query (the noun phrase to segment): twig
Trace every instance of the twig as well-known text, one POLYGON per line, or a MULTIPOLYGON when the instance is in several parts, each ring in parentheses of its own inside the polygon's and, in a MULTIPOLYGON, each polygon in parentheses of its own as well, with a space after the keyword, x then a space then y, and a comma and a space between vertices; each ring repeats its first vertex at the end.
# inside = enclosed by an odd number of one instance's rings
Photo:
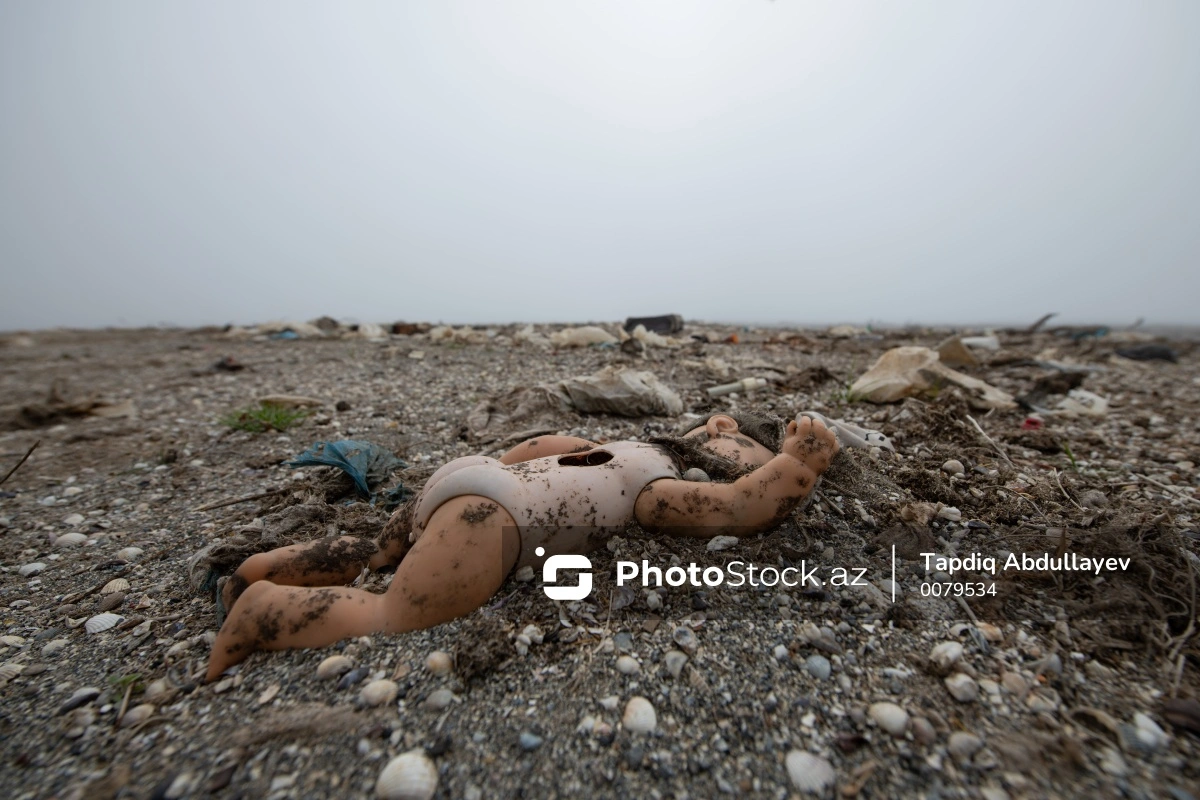
POLYGON ((978 619, 969 605, 963 597, 959 595, 954 595, 959 604, 966 612, 973 623, 978 627, 978 619))
POLYGON ((1057 312, 1051 312, 1040 318, 1027 329, 1026 333, 1034 333, 1046 323, 1050 319, 1057 315, 1057 312))
POLYGON ((1005 451, 990 437, 985 433, 977 421, 971 416, 967 414, 967 418, 977 431, 1000 455, 1009 465, 1015 469, 1015 466, 1005 451))
POLYGON ((1051 471, 1055 481, 1063 495, 1073 505, 1082 512, 1086 513, 1085 509, 1068 494, 1063 486, 1059 477, 1058 471, 1055 469, 1051 471))
POLYGON ((196 513, 213 510, 220 508, 242 503, 258 500, 285 493, 290 489, 278 488, 268 491, 210 503, 199 507, 192 510, 192 513, 196 513))
POLYGON ((8 472, 0 481, 0 485, 7 481, 30 456, 35 449, 40 445, 40 438, 29 448, 15 466, 12 467, 8 472))
POLYGON ((1186 494, 1182 494, 1182 488, 1168 485, 1143 475, 1131 473, 1133 477, 1151 484, 1171 493, 1176 497, 1198 505, 1200 505, 1200 500, 1186 494))
POLYGON ((120 708, 114 720, 114 728, 119 728, 121 720, 124 716, 127 709, 129 700, 132 693, 133 687, 135 681, 130 681, 126 688, 120 708))

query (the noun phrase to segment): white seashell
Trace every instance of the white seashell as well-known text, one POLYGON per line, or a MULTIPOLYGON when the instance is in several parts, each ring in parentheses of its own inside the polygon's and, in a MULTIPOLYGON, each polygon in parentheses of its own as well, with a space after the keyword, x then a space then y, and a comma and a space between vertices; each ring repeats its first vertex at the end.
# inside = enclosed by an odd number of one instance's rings
POLYGON ((172 686, 166 679, 158 678, 146 686, 144 697, 150 699, 164 695, 171 690, 172 686))
POLYGON ((376 680, 368 683, 360 692, 360 696, 364 704, 371 706, 379 706, 389 704, 395 700, 398 694, 398 685, 390 680, 376 680))
POLYGON ((868 710, 868 716, 881 728, 893 736, 899 738, 904 736, 910 724, 909 714, 902 707, 890 702, 878 702, 871 705, 868 710))
POLYGON ((793 787, 803 793, 819 794, 834 783, 835 777, 835 772, 830 762, 822 757, 804 751, 794 750, 788 753, 785 762, 786 770, 793 787))
POLYGON ((334 655, 325 659, 318 665, 317 674, 318 678, 326 679, 340 676, 352 668, 353 662, 348 657, 341 655, 334 655))
POLYGON ((18 664, 11 662, 0 664, 0 681, 7 681, 20 675, 24 669, 24 665, 18 664))
POLYGON ((378 777, 375 788, 376 797, 382 800, 429 800, 433 797, 438 785, 438 773, 435 765, 422 750, 413 750, 392 759, 385 767, 378 777))
POLYGON ((69 628, 74 629, 80 627, 86 622, 86 618, 82 617, 76 618, 72 618, 68 616, 64 619, 69 628))
POLYGON ((22 577, 31 577, 37 575, 46 569, 47 565, 42 562, 35 562, 33 563, 25 564, 18 569, 18 574, 22 577))
POLYGON ((144 721, 154 714, 155 708, 152 704, 147 703, 136 706, 128 710, 125 715, 120 719, 120 727, 132 727, 137 725, 144 721))
POLYGON ((54 540, 54 547, 71 547, 79 545, 87 541, 87 535, 76 532, 72 532, 61 535, 54 540))
POLYGON ((103 613, 94 616, 87 620, 84 626, 87 633, 92 634, 98 633, 109 629, 117 625, 123 620, 122 616, 112 613, 103 613))
POLYGON ((964 648, 960 643, 953 641, 948 641, 937 644, 932 650, 929 657, 931 664, 939 674, 946 675, 951 669, 963 656, 964 648))
POLYGON ((428 656, 426 660, 426 668, 433 674, 439 676, 443 676, 450 673, 453 668, 453 659, 448 653, 441 651, 433 651, 428 656))
POLYGON ((272 684, 260 694, 256 700, 257 705, 265 705, 271 702, 278 694, 280 690, 280 684, 275 683, 272 684))
POLYGON ((116 557, 125 561, 133 561, 144 552, 143 549, 136 547, 128 547, 120 549, 115 553, 116 557))
POLYGON ((68 525, 75 526, 83 523, 86 519, 82 514, 74 513, 63 519, 63 523, 68 525))
POLYGON ((648 699, 636 695, 630 699, 626 705, 622 720, 622 724, 626 730, 636 733, 650 733, 657 727, 657 719, 655 709, 648 699))
POLYGON ((189 650, 194 643, 189 639, 174 643, 166 652, 165 657, 169 660, 173 659, 189 650))
POLYGON ((24 645, 26 641, 23 637, 12 635, 7 635, 5 636, 0 636, 0 644, 12 647, 18 647, 24 645))
POLYGON ((101 594, 110 594, 118 592, 127 592, 130 588, 129 582, 123 578, 117 578, 108 582, 100 591, 101 594))

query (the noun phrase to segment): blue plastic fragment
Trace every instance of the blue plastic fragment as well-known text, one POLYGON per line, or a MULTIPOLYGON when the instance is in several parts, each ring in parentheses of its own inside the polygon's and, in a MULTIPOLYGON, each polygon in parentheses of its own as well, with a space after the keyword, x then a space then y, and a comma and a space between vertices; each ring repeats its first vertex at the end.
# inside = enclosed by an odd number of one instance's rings
POLYGON ((394 469, 408 467, 407 463, 397 457, 390 451, 372 443, 355 440, 343 440, 335 442, 318 442, 286 464, 299 467, 310 466, 332 466, 340 469, 352 478, 359 492, 365 497, 371 497, 371 487, 384 483, 394 469))

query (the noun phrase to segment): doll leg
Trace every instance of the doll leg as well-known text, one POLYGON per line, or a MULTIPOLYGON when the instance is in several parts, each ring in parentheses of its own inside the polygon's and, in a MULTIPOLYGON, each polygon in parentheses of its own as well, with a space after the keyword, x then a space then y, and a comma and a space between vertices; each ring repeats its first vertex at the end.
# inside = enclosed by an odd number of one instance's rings
POLYGON ((223 625, 212 650, 206 680, 212 680, 257 649, 271 650, 324 646, 344 638, 378 632, 396 633, 426 628, 460 617, 482 606, 501 585, 519 557, 520 540, 514 519, 493 501, 477 496, 462 496, 446 502, 434 512, 424 532, 401 563, 385 595, 349 588, 311 588, 280 585, 262 578, 247 588, 223 625))
POLYGON ((343 585, 355 579, 361 571, 379 553, 379 547, 372 541, 358 537, 345 536, 337 538, 326 538, 280 548, 251 556, 241 564, 222 589, 222 601, 228 613, 241 595, 255 582, 268 580, 276 584, 292 586, 332 586, 343 585))

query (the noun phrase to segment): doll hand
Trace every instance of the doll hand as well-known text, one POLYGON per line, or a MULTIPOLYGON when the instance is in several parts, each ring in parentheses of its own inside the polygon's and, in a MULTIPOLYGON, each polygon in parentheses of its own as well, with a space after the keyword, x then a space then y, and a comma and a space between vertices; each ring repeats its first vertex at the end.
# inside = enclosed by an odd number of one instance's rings
POLYGON ((840 448, 836 435, 819 420, 802 416, 799 420, 790 422, 787 428, 787 434, 783 445, 782 452, 795 458, 807 466, 818 476, 827 469, 833 457, 840 448))

